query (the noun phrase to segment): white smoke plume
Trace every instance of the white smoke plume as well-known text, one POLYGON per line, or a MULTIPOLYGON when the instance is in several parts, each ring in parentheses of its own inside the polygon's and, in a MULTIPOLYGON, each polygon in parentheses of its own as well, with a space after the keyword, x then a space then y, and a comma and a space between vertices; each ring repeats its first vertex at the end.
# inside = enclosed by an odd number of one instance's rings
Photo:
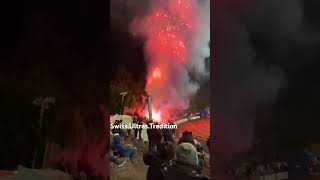
POLYGON ((197 79, 201 79, 201 75, 203 77, 209 77, 210 73, 205 66, 206 66, 205 62, 205 58, 209 57, 210 55, 209 40, 210 42, 210 0, 199 0, 198 2, 198 6, 196 6, 198 13, 199 26, 194 36, 193 43, 192 42, 193 45, 191 49, 192 53, 192 57, 191 60, 188 65, 188 69, 194 74, 195 74, 197 79))

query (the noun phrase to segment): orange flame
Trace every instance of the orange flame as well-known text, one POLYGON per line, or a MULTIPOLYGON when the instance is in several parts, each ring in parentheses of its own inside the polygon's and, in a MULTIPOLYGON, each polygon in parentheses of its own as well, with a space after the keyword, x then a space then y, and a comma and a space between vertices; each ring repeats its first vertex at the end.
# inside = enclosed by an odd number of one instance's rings
POLYGON ((158 79, 160 79, 162 75, 161 76, 161 72, 159 68, 156 68, 153 72, 153 78, 158 79))

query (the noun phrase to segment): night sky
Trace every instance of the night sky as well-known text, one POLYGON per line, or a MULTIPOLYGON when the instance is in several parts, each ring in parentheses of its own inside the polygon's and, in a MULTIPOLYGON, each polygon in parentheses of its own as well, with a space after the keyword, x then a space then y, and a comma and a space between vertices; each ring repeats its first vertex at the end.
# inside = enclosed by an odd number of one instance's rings
POLYGON ((1 43, 6 48, 2 50, 1 68, 2 78, 7 77, 12 78, 12 81, 22 82, 26 84, 26 88, 36 86, 53 91, 49 86, 56 87, 60 86, 71 91, 78 91, 82 92, 77 86, 83 86, 81 89, 86 88, 86 83, 101 80, 102 63, 106 64, 104 48, 106 43, 107 29, 106 12, 104 7, 97 8, 97 4, 81 1, 77 3, 71 1, 65 2, 56 1, 50 4, 33 1, 29 4, 17 4, 13 1, 10 5, 5 8, 3 19, 3 26, 1 35, 3 40, 1 43), (89 75, 96 78, 85 78, 89 75), (85 83, 80 82, 85 80, 85 83))
MULTIPOLYGON (((30 162, 31 152, 30 148, 34 142, 31 131, 35 119, 38 119, 38 115, 33 114, 32 100, 39 96, 53 96, 57 98, 58 109, 63 110, 79 104, 86 112, 88 119, 97 119, 98 104, 106 104, 108 81, 107 71, 108 63, 106 50, 107 40, 108 15, 106 2, 100 1, 85 1, 31 1, 25 2, 11 1, 1 2, 1 38, 0 91, 1 106, 0 114, 1 118, 0 135, 1 146, 0 155, 0 169, 15 168, 17 163, 30 162)), ((99 126, 103 123, 101 118, 101 122, 93 123, 93 126, 99 126)), ((63 128, 56 131, 63 133, 63 128)), ((66 127, 71 124, 66 122, 66 127)))
POLYGON ((143 12, 143 8, 149 6, 146 0, 140 3, 126 3, 129 5, 125 5, 125 0, 121 0, 119 1, 110 1, 110 5, 111 9, 110 14, 110 43, 112 46, 111 56, 114 61, 113 67, 111 72, 112 76, 111 79, 114 79, 117 72, 120 66, 125 66, 129 73, 137 79, 142 79, 143 82, 146 75, 146 64, 144 59, 143 44, 143 39, 139 39, 133 36, 128 32, 129 28, 129 23, 133 20, 134 16, 133 14, 137 14, 139 12, 143 12))

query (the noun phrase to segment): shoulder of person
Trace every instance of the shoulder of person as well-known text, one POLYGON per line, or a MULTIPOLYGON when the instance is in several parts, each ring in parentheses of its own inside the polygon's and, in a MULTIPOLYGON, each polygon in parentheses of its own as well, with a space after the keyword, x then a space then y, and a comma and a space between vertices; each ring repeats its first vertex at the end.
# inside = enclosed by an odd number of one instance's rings
POLYGON ((158 153, 155 151, 147 151, 147 152, 143 154, 143 160, 146 165, 154 165, 161 166, 161 160, 158 156, 158 153))
POLYGON ((207 176, 202 174, 197 174, 193 175, 194 179, 201 180, 210 180, 210 177, 207 176))

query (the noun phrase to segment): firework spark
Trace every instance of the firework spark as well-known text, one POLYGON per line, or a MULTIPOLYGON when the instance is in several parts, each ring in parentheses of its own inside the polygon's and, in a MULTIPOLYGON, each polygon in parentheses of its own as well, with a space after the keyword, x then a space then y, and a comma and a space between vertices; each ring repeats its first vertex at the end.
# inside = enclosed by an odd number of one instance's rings
POLYGON ((147 58, 149 68, 148 69, 146 90, 152 97, 155 116, 159 116, 159 120, 164 121, 174 117, 173 116, 177 110, 184 110, 188 108, 190 96, 191 96, 199 89, 198 84, 190 80, 187 67, 192 60, 194 47, 194 42, 199 29, 199 18, 201 13, 197 7, 196 0, 154 0, 154 7, 142 18, 136 18, 131 25, 132 34, 141 35, 146 38, 145 47, 145 51, 147 58))

